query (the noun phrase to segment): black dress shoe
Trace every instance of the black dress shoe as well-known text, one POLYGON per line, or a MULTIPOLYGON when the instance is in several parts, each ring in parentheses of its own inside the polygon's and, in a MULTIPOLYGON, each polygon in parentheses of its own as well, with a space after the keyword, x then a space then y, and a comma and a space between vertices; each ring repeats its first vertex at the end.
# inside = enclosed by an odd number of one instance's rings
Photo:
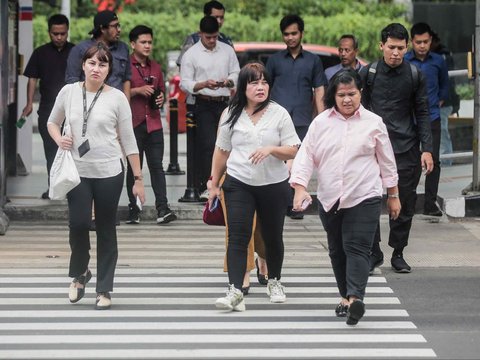
POLYGON ((348 308, 346 324, 349 325, 356 325, 358 322, 363 316, 365 312, 365 307, 364 302, 358 299, 353 302, 352 302, 348 308))
POLYGON ((85 293, 86 284, 91 280, 92 274, 90 270, 87 270, 86 275, 82 275, 78 277, 73 279, 72 283, 70 284, 69 293, 69 299, 71 303, 75 303, 82 299, 84 297, 85 293), (76 283, 83 285, 83 288, 78 288, 76 287, 76 283))
POLYGON ((433 206, 425 206, 424 209, 423 214, 429 216, 434 216, 439 217, 443 216, 443 212, 440 209, 435 203, 433 206))
POLYGON ((335 311, 335 313, 337 317, 346 317, 347 315, 348 310, 349 306, 341 303, 340 303, 336 306, 335 311))
POLYGON ((383 252, 379 251, 381 252, 375 253, 371 253, 370 256, 370 264, 369 275, 371 275, 373 274, 376 267, 380 267, 384 262, 384 257, 383 252))
POLYGON ((268 280, 267 275, 261 274, 259 270, 258 261, 258 257, 256 260, 255 258, 255 263, 257 271, 256 273, 257 275, 258 282, 262 285, 266 285, 268 284, 268 280))
POLYGON ((48 188, 46 192, 45 190, 45 192, 41 194, 41 199, 50 199, 49 196, 49 191, 48 188))

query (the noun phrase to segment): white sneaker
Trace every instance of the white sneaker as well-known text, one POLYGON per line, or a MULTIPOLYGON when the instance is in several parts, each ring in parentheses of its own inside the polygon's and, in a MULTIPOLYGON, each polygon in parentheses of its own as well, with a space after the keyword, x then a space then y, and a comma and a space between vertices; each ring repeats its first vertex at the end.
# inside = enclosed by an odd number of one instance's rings
POLYGON ((282 303, 286 301, 286 297, 285 293, 284 286, 282 286, 280 281, 275 278, 276 279, 270 279, 268 280, 267 289, 267 293, 270 297, 270 302, 275 303, 282 303))
POLYGON ((243 292, 235 288, 233 284, 231 284, 226 292, 226 297, 218 298, 215 303, 215 306, 219 309, 233 311, 245 311, 245 305, 243 297, 243 292))
POLYGON ((203 191, 199 197, 200 197, 200 200, 205 201, 207 201, 209 197, 209 192, 210 191, 207 190, 203 191))

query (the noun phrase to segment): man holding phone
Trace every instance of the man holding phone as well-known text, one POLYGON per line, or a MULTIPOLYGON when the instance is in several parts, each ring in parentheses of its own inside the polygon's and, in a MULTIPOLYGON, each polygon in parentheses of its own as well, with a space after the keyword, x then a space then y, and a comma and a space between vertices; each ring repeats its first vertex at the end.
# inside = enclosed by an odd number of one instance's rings
POLYGON ((205 16, 200 22, 200 41, 187 50, 182 58, 180 70, 181 80, 180 86, 185 91, 195 96, 194 112, 197 129, 197 146, 196 151, 197 157, 196 162, 199 166, 200 185, 201 199, 209 199, 206 185, 211 172, 211 162, 215 145, 218 124, 222 113, 226 107, 232 90, 235 86, 240 69, 237 57, 232 47, 218 41, 219 31, 219 24, 214 16, 205 16))
MULTIPOLYGON (((169 207, 166 192, 166 182, 163 168, 164 138, 159 108, 164 104, 164 86, 163 77, 160 65, 149 57, 153 47, 153 30, 145 25, 138 25, 131 30, 129 34, 130 44, 133 52, 130 58, 130 63, 132 75, 131 80, 131 103, 133 126, 139 152, 141 165, 143 164, 143 154, 146 156, 151 179, 151 185, 155 195, 155 204, 157 211, 157 224, 164 224, 177 219, 176 215, 169 207)), ((137 201, 132 192, 133 185, 136 180, 130 167, 128 165, 127 178, 127 191, 129 199, 129 214, 126 224, 138 224, 140 220, 141 205, 137 201)))

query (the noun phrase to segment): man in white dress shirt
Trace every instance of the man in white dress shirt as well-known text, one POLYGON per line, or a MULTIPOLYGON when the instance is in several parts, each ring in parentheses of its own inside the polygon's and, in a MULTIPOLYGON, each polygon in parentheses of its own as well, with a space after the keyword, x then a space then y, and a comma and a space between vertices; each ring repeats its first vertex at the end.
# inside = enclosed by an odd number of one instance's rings
POLYGON ((211 16, 205 16, 200 22, 200 40, 187 51, 182 58, 180 70, 181 81, 180 85, 183 90, 195 96, 194 112, 197 129, 197 146, 196 151, 199 177, 200 183, 199 190, 202 194, 200 198, 208 198, 206 191, 206 186, 211 170, 211 161, 215 145, 217 130, 221 114, 226 107, 232 91, 236 84, 240 69, 237 57, 232 47, 218 41, 219 25, 216 19, 211 16))

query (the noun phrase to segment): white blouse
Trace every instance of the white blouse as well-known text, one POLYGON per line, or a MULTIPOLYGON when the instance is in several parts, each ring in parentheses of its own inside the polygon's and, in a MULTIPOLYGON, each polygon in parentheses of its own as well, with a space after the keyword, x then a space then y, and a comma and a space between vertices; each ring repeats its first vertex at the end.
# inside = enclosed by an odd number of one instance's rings
MULTIPOLYGON (((80 176, 88 178, 104 178, 118 175, 122 170, 122 162, 125 156, 139 152, 133 130, 131 110, 126 96, 120 91, 114 88, 102 91, 90 113, 87 123, 86 137, 82 137, 83 115, 83 100, 81 83, 77 82, 73 84, 67 84, 60 90, 48 121, 61 126, 67 114, 69 114, 71 129, 73 140, 72 154, 80 176), (83 157, 79 156, 78 148, 85 140, 89 140, 90 150, 83 157), (71 104, 67 103, 71 90, 71 104)), ((86 91, 88 109, 96 93, 86 91)))
POLYGON ((270 155, 260 163, 255 165, 249 160, 249 156, 260 147, 273 146, 298 146, 301 142, 297 135, 291 118, 287 111, 275 102, 271 102, 262 116, 255 125, 246 113, 244 109, 232 130, 226 122, 229 116, 229 112, 225 111, 221 118, 216 142, 216 146, 222 150, 230 152, 227 162, 227 174, 248 185, 259 186, 277 183, 286 180, 289 176, 288 168, 284 161, 270 155))

